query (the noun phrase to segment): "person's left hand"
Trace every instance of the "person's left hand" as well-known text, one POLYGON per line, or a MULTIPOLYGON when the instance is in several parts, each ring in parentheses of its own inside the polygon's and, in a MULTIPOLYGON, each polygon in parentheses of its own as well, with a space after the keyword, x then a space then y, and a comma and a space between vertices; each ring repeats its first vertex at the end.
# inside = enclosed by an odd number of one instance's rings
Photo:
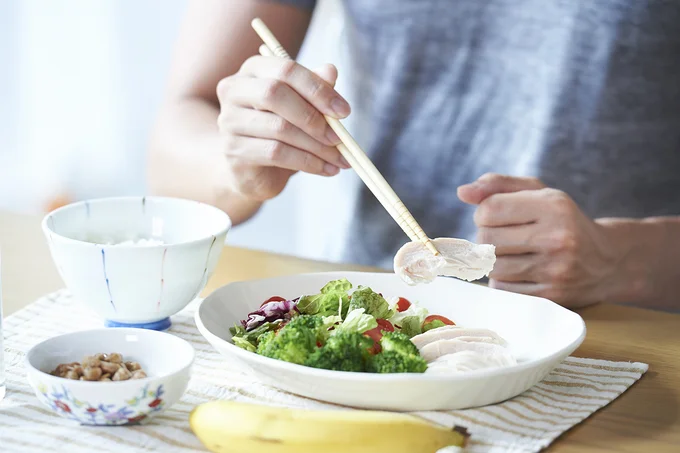
POLYGON ((588 218, 567 194, 559 190, 548 188, 538 179, 486 174, 473 183, 459 187, 458 196, 463 202, 476 205, 474 220, 478 228, 477 242, 496 245, 497 260, 490 276, 490 287, 543 297, 572 308, 579 307, 606 300, 621 278, 616 266, 623 259, 612 235, 607 235, 607 228, 588 218))

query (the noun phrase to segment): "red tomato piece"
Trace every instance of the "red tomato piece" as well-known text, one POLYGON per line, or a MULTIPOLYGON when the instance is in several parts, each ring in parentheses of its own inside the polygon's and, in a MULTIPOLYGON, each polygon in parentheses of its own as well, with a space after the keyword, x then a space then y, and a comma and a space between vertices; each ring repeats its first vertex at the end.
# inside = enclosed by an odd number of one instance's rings
POLYGON ((394 332, 395 329, 393 325, 388 320, 384 319, 378 319, 377 321, 378 325, 377 330, 378 328, 381 332, 382 331, 394 332))
POLYGON ((368 337, 375 341, 375 342, 379 343, 382 337, 382 333, 379 327, 375 327, 377 328, 371 329, 369 330, 364 332, 363 335, 368 337))
POLYGON ((396 308, 398 312, 403 312, 407 310, 411 305, 410 301, 400 296, 396 305, 396 308))
POLYGON ((278 296, 272 296, 261 304, 261 307, 270 302, 281 302, 286 301, 286 299, 282 297, 278 296))
POLYGON ((373 340, 373 346, 368 350, 370 354, 377 354, 381 352, 380 341, 382 337, 382 333, 379 326, 375 328, 365 331, 363 335, 373 340))
POLYGON ((380 353, 382 349, 380 343, 375 341, 373 347, 368 349, 369 354, 374 355, 375 355, 380 353))
POLYGON ((395 328, 388 320, 384 319, 377 319, 378 327, 368 330, 362 334, 372 339, 375 343, 375 344, 371 351, 373 353, 378 353, 382 350, 379 343, 383 335, 383 331, 394 332, 395 328))
POLYGON ((449 319, 443 316, 439 315, 428 315, 424 320, 422 324, 425 325, 431 322, 438 320, 445 324, 446 325, 450 325, 455 326, 455 323, 449 319))

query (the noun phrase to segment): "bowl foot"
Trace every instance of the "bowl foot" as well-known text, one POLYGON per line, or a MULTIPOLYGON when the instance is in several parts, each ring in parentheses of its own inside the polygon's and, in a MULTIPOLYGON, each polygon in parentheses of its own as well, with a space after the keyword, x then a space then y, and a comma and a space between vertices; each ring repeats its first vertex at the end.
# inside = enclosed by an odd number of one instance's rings
POLYGON ((161 320, 153 322, 143 323, 127 323, 108 320, 105 321, 105 327, 111 327, 140 328, 145 329, 161 331, 167 330, 171 325, 171 321, 169 317, 168 317, 161 320))

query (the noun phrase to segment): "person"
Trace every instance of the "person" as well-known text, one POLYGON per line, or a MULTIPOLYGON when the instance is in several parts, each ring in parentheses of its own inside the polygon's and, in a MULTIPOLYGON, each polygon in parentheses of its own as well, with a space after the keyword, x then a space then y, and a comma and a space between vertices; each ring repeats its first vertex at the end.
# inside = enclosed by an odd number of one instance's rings
MULTIPOLYGON (((294 58, 301 46, 315 5, 314 0, 191 0, 182 31, 165 101, 153 136, 150 153, 150 183, 155 193, 193 198, 221 206, 237 224, 248 220, 264 202, 278 196, 294 173, 303 172, 330 177, 349 167, 334 147, 339 141, 321 114, 341 119, 351 114, 372 125, 372 138, 361 145, 431 237, 462 237, 496 245, 497 261, 488 283, 493 287, 547 298, 572 308, 603 301, 669 309, 678 307, 676 292, 680 289, 680 83, 680 2, 625 0, 492 0, 478 1, 344 0, 348 44, 354 69, 351 76, 356 99, 352 106, 333 88, 338 72, 331 64, 312 71, 290 61, 257 55, 261 41, 249 26, 253 17, 261 17, 294 58)), ((354 263, 388 265, 405 236, 364 186, 360 193, 344 259, 354 263)))

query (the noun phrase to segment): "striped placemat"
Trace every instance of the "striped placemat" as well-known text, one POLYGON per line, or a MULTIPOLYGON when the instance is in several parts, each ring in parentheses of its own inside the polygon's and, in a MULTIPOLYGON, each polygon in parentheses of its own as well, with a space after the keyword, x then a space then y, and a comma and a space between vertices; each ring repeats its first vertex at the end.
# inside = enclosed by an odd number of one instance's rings
MULTIPOLYGON (((194 302, 173 318, 173 327, 168 331, 191 342, 198 352, 189 388, 182 400, 146 425, 127 427, 82 427, 54 414, 38 402, 27 382, 22 359, 31 346, 51 336, 73 331, 102 327, 102 321, 87 309, 76 302, 65 289, 42 298, 6 319, 3 326, 5 339, 4 349, 7 372, 7 396, 0 404, 0 450, 4 453, 54 452, 83 453, 97 452, 108 453, 159 451, 166 452, 205 451, 188 426, 188 414, 197 404, 216 399, 228 399, 282 405, 299 408, 340 409, 335 406, 285 393, 256 381, 238 369, 230 368, 196 329, 192 318, 198 302, 194 302)), ((447 412, 426 412, 415 414, 441 424, 466 426, 473 435, 467 452, 537 452, 546 447, 560 435, 618 397, 645 373, 648 366, 642 363, 614 362, 570 357, 534 388, 517 397, 503 403, 482 408, 447 412)))

